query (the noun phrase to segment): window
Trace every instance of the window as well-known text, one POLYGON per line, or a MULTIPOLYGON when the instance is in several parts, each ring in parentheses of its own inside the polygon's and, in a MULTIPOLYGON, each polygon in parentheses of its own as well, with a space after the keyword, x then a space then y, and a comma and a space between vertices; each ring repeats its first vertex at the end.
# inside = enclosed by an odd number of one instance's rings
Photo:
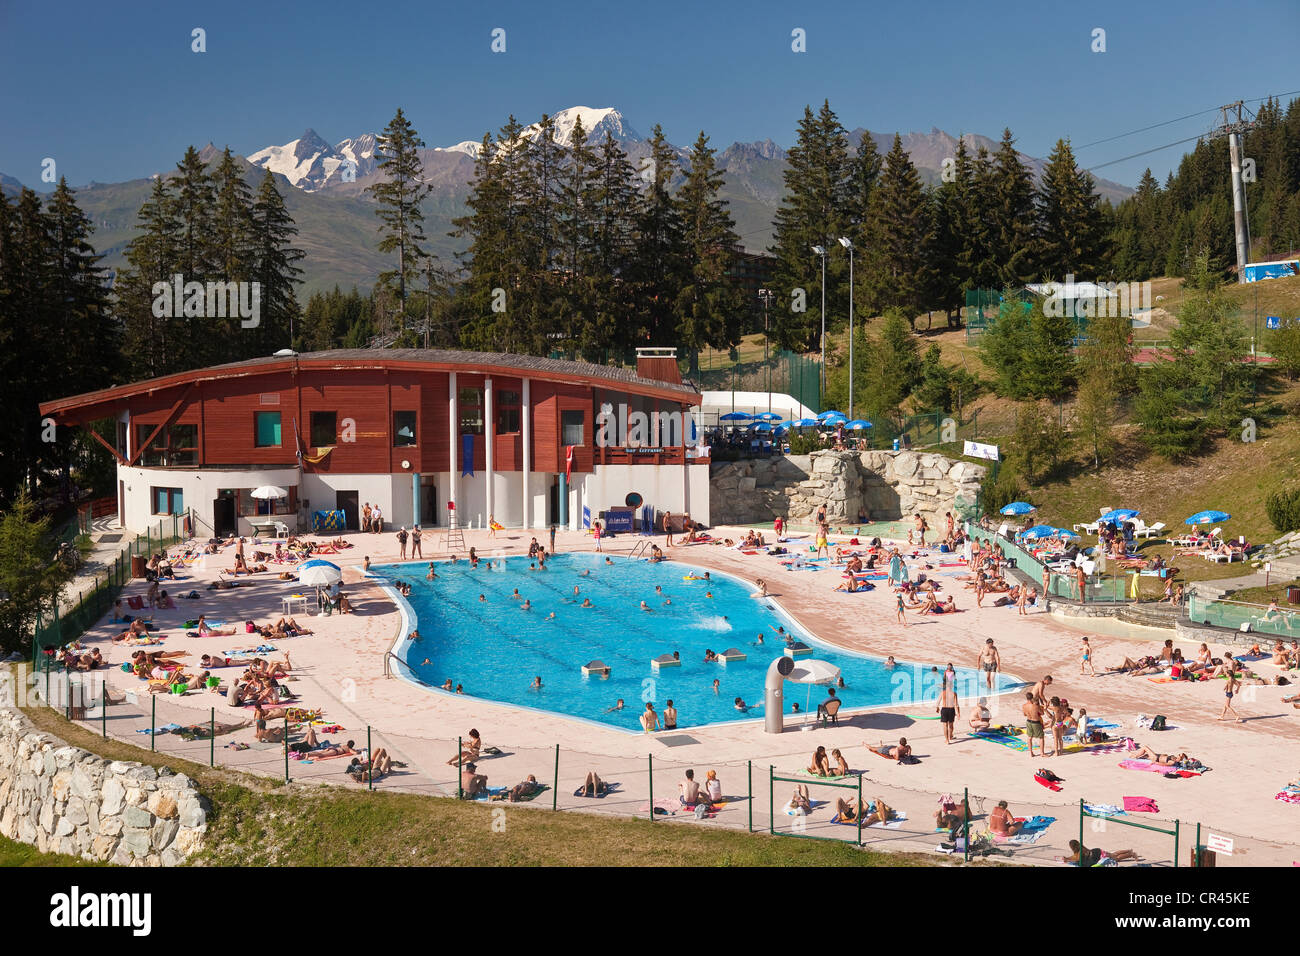
POLYGON ((277 447, 281 445, 281 412, 255 412, 255 447, 277 447))
POLYGON ((234 498, 237 515, 246 517, 276 515, 292 515, 297 513, 297 487, 287 487, 288 497, 276 499, 258 499, 252 497, 253 488, 235 489, 219 489, 218 498, 234 498))
POLYGON ((465 434, 483 434, 483 420, 482 393, 480 389, 472 387, 459 388, 458 403, 460 422, 460 433, 465 434))
POLYGON ((394 447, 416 446, 417 442, 417 413, 413 411, 394 411, 393 418, 394 447))
POLYGON ((164 464, 172 466, 194 466, 198 464, 198 426, 191 424, 175 424, 166 429, 166 446, 164 450, 164 464))
POLYGON ((585 411, 580 410, 562 410, 561 415, 561 444, 567 446, 571 445, 580 446, 584 444, 585 411))
POLYGON ((337 413, 330 411, 312 411, 310 422, 310 444, 314 447, 318 448, 335 445, 337 438, 337 413))
MULTIPOLYGON (((165 427, 155 436, 152 443, 144 452, 140 459, 142 465, 148 467, 193 466, 198 464, 198 426, 177 424, 165 427)), ((156 425, 136 425, 135 449, 141 448, 155 429, 156 425)))
POLYGON ((521 432, 521 397, 519 392, 507 390, 500 390, 496 392, 495 429, 498 434, 508 434, 521 432))
POLYGON ((184 513, 183 496, 182 490, 178 488, 166 488, 152 487, 151 492, 151 498, 153 505, 153 514, 158 515, 179 515, 184 513))

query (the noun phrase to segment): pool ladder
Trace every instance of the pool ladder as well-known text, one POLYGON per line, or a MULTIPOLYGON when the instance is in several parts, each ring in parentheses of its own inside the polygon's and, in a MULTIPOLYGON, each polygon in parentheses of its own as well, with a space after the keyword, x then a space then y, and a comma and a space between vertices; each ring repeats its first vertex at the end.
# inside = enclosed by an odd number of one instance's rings
POLYGON ((629 559, 636 557, 649 549, 652 544, 651 539, 641 539, 628 554, 629 559))

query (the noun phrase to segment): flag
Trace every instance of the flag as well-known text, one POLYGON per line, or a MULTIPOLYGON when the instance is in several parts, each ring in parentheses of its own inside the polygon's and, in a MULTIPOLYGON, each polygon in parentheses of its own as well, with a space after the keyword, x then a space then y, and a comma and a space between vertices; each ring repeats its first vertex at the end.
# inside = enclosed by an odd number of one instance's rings
POLYGON ((462 434, 462 476, 474 476, 474 434, 462 434))
POLYGON ((566 483, 570 480, 574 454, 574 446, 570 445, 566 447, 566 483))

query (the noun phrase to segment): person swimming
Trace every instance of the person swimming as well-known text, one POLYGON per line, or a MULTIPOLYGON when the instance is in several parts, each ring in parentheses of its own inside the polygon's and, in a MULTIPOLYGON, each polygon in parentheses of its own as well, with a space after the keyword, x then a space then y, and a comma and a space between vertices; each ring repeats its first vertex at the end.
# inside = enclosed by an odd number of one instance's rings
POLYGON ((529 599, 525 599, 521 607, 522 610, 531 610, 532 608, 531 602, 529 599))
POLYGON ((640 609, 644 611, 650 611, 651 609, 643 599, 640 603, 640 609))
POLYGON ((594 606, 589 598, 583 600, 581 607, 586 608, 590 608, 594 606))
POLYGON ((484 594, 480 594, 478 598, 479 602, 486 602, 486 598, 484 594))

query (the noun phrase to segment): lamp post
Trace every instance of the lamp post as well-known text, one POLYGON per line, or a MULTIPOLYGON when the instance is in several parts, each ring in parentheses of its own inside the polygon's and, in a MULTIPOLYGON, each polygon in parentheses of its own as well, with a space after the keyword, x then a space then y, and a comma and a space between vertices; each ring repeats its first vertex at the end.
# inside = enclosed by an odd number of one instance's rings
POLYGON ((762 287, 758 293, 759 298, 763 301, 764 307, 765 331, 765 363, 767 370, 768 412, 771 413, 771 368, 769 358, 769 340, 770 342, 768 312, 770 304, 775 295, 772 291, 762 287))
POLYGON ((825 304, 825 274, 826 250, 824 246, 814 245, 811 250, 821 258, 821 378, 820 403, 824 408, 825 402, 826 378, 826 327, 825 304))
POLYGON ((853 351, 854 329, 854 285, 853 272, 854 246, 848 237, 839 237, 838 242, 849 251, 850 259, 850 297, 849 320, 849 363, 850 367, 849 376, 849 419, 853 420, 854 406, 853 398, 854 394, 854 370, 853 351))

